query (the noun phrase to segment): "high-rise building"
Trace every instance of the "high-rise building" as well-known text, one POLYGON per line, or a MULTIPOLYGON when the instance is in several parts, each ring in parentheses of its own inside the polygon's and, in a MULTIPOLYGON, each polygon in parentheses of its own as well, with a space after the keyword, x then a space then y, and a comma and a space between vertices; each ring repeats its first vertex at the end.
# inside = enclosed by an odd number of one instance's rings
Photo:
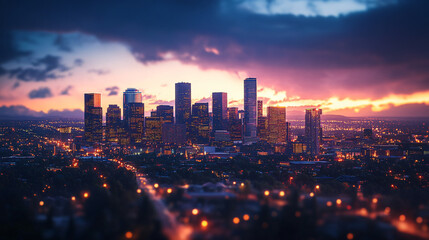
POLYGON ((189 124, 189 120, 191 116, 191 83, 181 82, 175 84, 175 113, 176 123, 181 124, 189 124))
POLYGON ((257 135, 260 140, 268 141, 268 118, 265 116, 258 116, 258 118, 257 123, 258 121, 257 130, 257 135))
POLYGON ((306 109, 305 120, 305 136, 307 147, 307 152, 312 155, 318 155, 320 152, 320 145, 322 140, 322 136, 321 119, 322 110, 320 109, 312 108, 314 109, 306 109))
POLYGON ((242 119, 239 118, 239 112, 237 107, 231 107, 227 109, 228 111, 228 132, 230 133, 230 137, 232 141, 242 141, 242 119))
POLYGON ((163 117, 146 117, 145 122, 145 135, 147 142, 152 143, 161 143, 162 139, 162 129, 164 121, 163 122, 163 117))
POLYGON ((258 118, 263 116, 263 102, 262 100, 258 100, 257 103, 257 116, 258 118))
POLYGON ((228 119, 227 112, 227 93, 223 92, 215 92, 213 93, 212 94, 212 103, 213 123, 213 131, 220 130, 226 130, 227 126, 227 117, 228 119))
POLYGON ((144 104, 140 102, 140 103, 135 102, 133 103, 129 103, 127 104, 128 108, 128 129, 130 137, 130 143, 132 144, 136 144, 141 143, 144 135, 144 104))
POLYGON ((273 143, 285 143, 286 141, 286 107, 273 107, 271 106, 267 108, 268 118, 268 131, 267 138, 268 142, 273 143))
POLYGON ((246 78, 244 81, 244 134, 243 138, 245 143, 253 143, 257 141, 257 82, 256 78, 246 78))
POLYGON ((119 136, 121 125, 121 110, 119 106, 117 105, 109 105, 106 115, 106 140, 109 142, 119 142, 119 140, 120 136, 119 136))
POLYGON ((208 143, 209 141, 209 137, 210 133, 209 122, 208 103, 195 103, 192 107, 192 113, 190 129, 189 137, 193 143, 201 143, 199 144, 208 143))
POLYGON ((84 96, 84 119, 85 123, 84 128, 85 134, 85 140, 90 143, 101 142, 103 133, 102 124, 102 116, 101 99, 101 95, 98 93, 85 93, 84 96))
POLYGON ((123 117, 124 121, 126 124, 126 126, 129 126, 129 119, 128 121, 129 113, 129 106, 127 106, 131 103, 142 103, 142 94, 138 89, 132 88, 127 88, 123 94, 123 117))
POLYGON ((158 105, 156 109, 156 116, 158 117, 162 117, 164 122, 167 123, 174 123, 173 108, 173 106, 165 105, 158 105))
POLYGON ((263 102, 262 100, 258 100, 257 103, 257 136, 260 140, 264 140, 267 141, 268 119, 265 117, 263 115, 263 102))

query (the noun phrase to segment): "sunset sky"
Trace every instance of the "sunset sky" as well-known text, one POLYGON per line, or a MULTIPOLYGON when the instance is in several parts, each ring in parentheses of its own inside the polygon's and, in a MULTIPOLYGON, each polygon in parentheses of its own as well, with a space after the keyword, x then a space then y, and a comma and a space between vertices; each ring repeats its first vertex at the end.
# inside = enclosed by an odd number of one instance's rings
POLYGON ((288 112, 298 112, 310 106, 322 107, 325 113, 349 116, 429 116, 429 0, 217 0, 147 1, 26 1, 0 1, 0 107, 3 112, 14 113, 83 109, 83 94, 88 91, 101 93, 104 113, 110 103, 122 106, 122 92, 131 86, 142 91, 147 114, 159 104, 174 104, 174 82, 192 82, 192 102, 211 102, 211 92, 228 92, 229 106, 243 107, 243 79, 255 76, 258 80, 258 97, 268 105, 288 107, 288 112))

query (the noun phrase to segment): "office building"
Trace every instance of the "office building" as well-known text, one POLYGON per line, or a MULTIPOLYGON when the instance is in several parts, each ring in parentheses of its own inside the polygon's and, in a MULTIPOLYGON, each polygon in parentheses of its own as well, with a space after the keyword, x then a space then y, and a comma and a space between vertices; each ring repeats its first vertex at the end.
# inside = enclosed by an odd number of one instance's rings
POLYGON ((89 143, 94 143, 101 142, 103 134, 102 123, 101 95, 97 93, 85 93, 84 96, 84 132, 85 140, 89 143))
POLYGON ((271 106, 267 108, 268 120, 268 129, 267 138, 268 142, 273 144, 284 143, 286 142, 286 107, 273 107, 271 106))
POLYGON ((248 78, 244 80, 244 122, 243 120, 244 128, 244 134, 243 138, 244 142, 248 144, 252 143, 257 142, 257 82, 256 78, 248 78))
POLYGON ((195 103, 192 107, 192 113, 190 129, 189 138, 193 143, 203 144, 209 142, 210 130, 209 122, 208 103, 195 103))
POLYGON ((106 141, 111 142, 119 142, 119 138, 120 129, 122 124, 121 119, 121 110, 119 106, 117 105, 109 105, 106 115, 106 141))
POLYGON ((228 119, 227 112, 227 93, 223 92, 215 92, 213 93, 212 94, 212 103, 213 123, 213 131, 220 130, 226 130, 227 126, 227 117, 228 119))
POLYGON ((144 104, 140 102, 140 103, 135 102, 133 103, 129 103, 127 104, 128 108, 128 127, 127 129, 129 133, 130 139, 130 143, 133 144, 137 144, 142 143, 142 142, 144 135, 144 104))
POLYGON ((186 124, 189 122, 191 115, 191 83, 180 82, 175 84, 175 113, 176 123, 179 124, 186 124))
POLYGON ((167 123, 174 123, 173 108, 173 106, 165 105, 158 105, 156 109, 156 116, 158 117, 162 117, 164 122, 167 123))
POLYGON ((242 119, 239 118, 239 112, 237 107, 231 107, 227 109, 228 114, 228 129, 227 129, 230 134, 230 137, 232 141, 242 141, 242 119))
POLYGON ((128 127, 129 125, 129 104, 132 103, 142 103, 142 93, 138 90, 134 88, 129 88, 124 92, 123 93, 123 118, 126 126, 128 127))
POLYGON ((163 117, 146 117, 145 122, 145 137, 148 143, 157 144, 162 142, 162 130, 163 124, 164 122, 163 117))
POLYGON ((305 138, 307 147, 307 151, 310 155, 314 156, 319 154, 320 152, 320 146, 322 138, 321 117, 322 111, 323 110, 314 108, 312 109, 306 109, 305 120, 305 138))

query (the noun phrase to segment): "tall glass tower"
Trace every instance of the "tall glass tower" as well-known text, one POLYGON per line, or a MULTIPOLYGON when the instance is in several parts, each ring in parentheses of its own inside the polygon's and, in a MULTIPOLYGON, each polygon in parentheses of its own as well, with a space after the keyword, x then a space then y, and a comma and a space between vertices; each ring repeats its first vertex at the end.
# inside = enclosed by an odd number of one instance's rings
POLYGON ((244 137, 244 143, 253 143, 257 141, 257 82, 256 78, 246 78, 244 81, 244 137))
POLYGON ((322 110, 320 109, 312 108, 314 109, 306 109, 305 120, 305 137, 307 145, 307 151, 310 155, 314 156, 319 154, 320 152, 320 145, 322 140, 322 136, 321 119, 322 110))
POLYGON ((90 143, 102 142, 102 117, 101 98, 101 94, 97 93, 85 93, 84 96, 84 119, 85 123, 84 127, 84 131, 85 140, 90 143))
POLYGON ((212 94, 212 103, 213 123, 213 131, 220 130, 226 130, 227 128, 227 117, 228 119, 227 112, 227 93, 223 92, 215 92, 213 93, 212 94))
POLYGON ((184 124, 188 123, 189 125, 189 121, 191 116, 191 83, 181 82, 175 84, 175 113, 176 123, 179 124, 184 124))

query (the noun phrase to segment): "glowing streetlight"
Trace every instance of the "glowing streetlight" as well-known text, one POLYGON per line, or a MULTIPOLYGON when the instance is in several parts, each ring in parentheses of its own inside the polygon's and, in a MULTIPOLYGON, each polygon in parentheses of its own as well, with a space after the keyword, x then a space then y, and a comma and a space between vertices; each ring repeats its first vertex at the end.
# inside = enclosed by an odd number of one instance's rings
POLYGON ((267 189, 265 192, 264 190, 264 195, 267 196, 269 196, 270 193, 267 189))
POLYGON ((233 223, 236 224, 237 224, 241 221, 240 220, 238 217, 234 217, 233 219, 233 223))
POLYGON ((140 188, 136 190, 139 195, 142 191, 140 188))
POLYGON ((192 211, 193 216, 194 215, 198 215, 199 211, 198 209, 194 208, 192 211))
POLYGON ((131 239, 133 237, 133 233, 129 231, 125 233, 125 237, 128 239, 131 239))
POLYGON ((172 189, 170 188, 168 188, 167 191, 168 194, 171 194, 172 193, 172 189))
POLYGON ((204 228, 206 228, 208 225, 208 221, 206 220, 202 220, 201 222, 201 226, 204 228))
POLYGON ((159 186, 158 182, 157 184, 156 182, 154 185, 154 188, 158 188, 159 186))
POLYGON ((84 198, 88 198, 89 197, 89 193, 87 192, 86 192, 83 194, 84 198))
POLYGON ((247 221, 251 218, 250 217, 248 214, 244 214, 243 216, 243 220, 246 221, 247 221))
POLYGON ((39 204, 39 206, 44 206, 44 201, 40 201, 39 204))
POLYGON ((280 191, 279 194, 280 197, 284 197, 285 196, 285 192, 284 191, 280 191))
POLYGON ((75 195, 74 197, 73 195, 71 198, 72 201, 75 201, 76 199, 75 195))
POLYGON ((341 205, 342 201, 341 199, 337 199, 336 202, 337 205, 341 205))
POLYGON ((309 195, 310 197, 314 197, 314 193, 312 191, 309 195))

